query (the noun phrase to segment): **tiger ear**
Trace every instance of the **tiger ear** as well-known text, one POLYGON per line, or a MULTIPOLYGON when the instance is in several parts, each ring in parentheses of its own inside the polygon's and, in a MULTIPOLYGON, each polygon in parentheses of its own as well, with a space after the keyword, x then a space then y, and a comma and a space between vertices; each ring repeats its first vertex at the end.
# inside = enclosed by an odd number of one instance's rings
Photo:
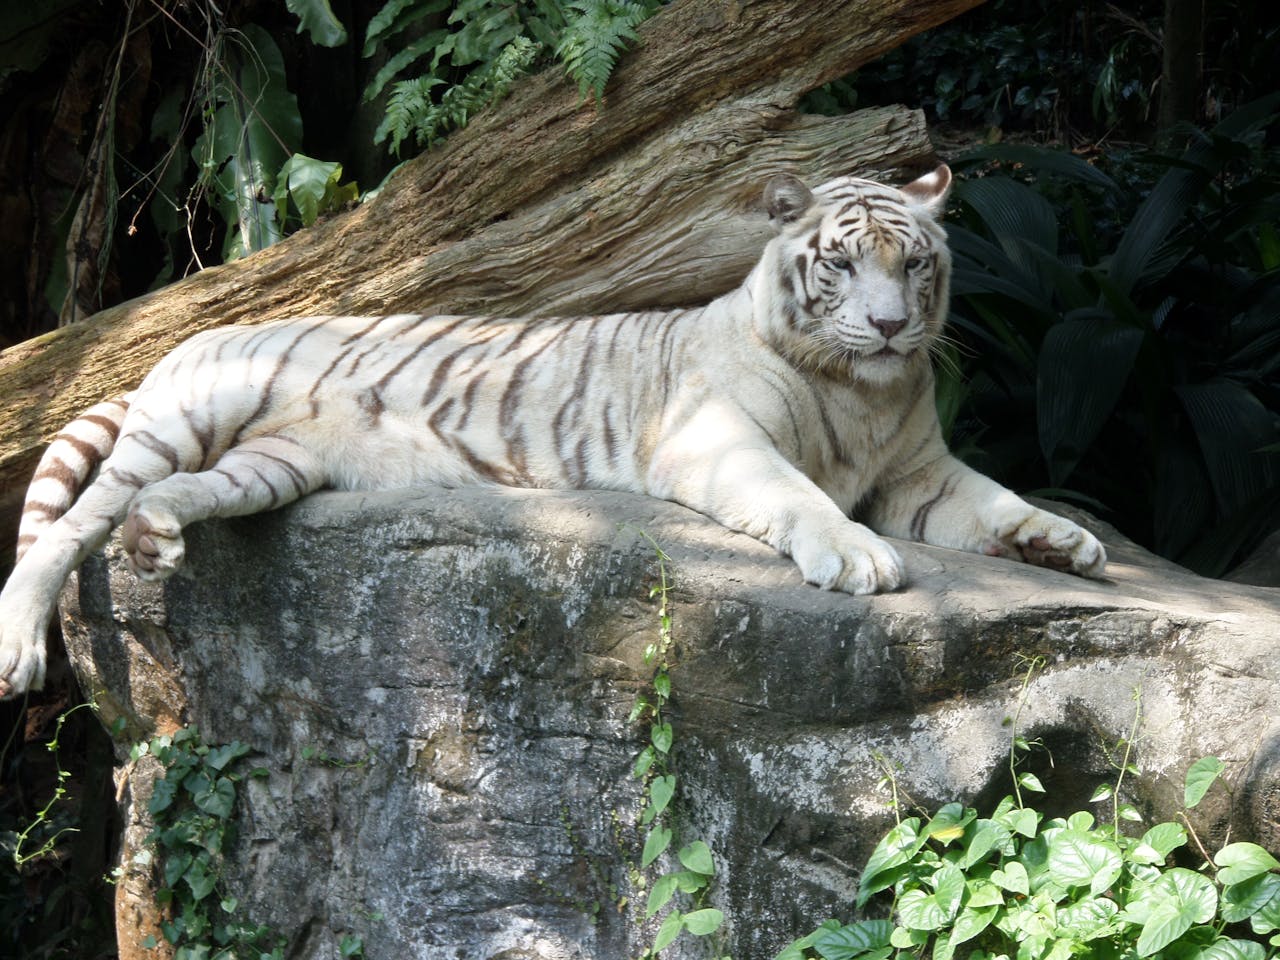
POLYGON ((767 183, 764 193, 764 203, 771 219, 780 227, 794 222, 801 218, 813 203, 814 197, 808 187, 796 177, 789 174, 781 174, 774 177, 767 183))
POLYGON ((944 211, 947 197, 952 183, 952 175, 948 165, 941 164, 931 172, 900 188, 912 205, 923 207, 934 219, 939 219, 944 211))

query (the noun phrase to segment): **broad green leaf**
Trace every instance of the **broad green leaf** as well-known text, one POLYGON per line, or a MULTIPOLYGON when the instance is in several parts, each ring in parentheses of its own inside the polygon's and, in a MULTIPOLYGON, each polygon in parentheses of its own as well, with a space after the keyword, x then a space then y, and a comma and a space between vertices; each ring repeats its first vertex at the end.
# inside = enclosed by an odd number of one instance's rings
POLYGON ((966 809, 959 803, 949 803, 942 807, 925 828, 925 833, 929 838, 937 840, 945 845, 962 836, 966 825, 977 818, 976 811, 966 809))
POLYGON ((850 960, 890 946, 893 924, 887 920, 876 920, 855 922, 832 930, 823 931, 814 938, 811 946, 826 960, 850 960))
POLYGON ((284 222, 288 212, 288 198, 292 198, 299 212, 303 226, 311 226, 328 206, 326 202, 335 190, 342 173, 342 165, 335 161, 319 161, 296 152, 286 162, 280 171, 273 196, 280 222, 284 222))
POLYGON ((1225 764, 1218 758, 1214 756, 1207 756, 1195 762, 1188 770, 1186 777, 1184 792, 1184 804, 1187 809, 1193 808, 1201 801, 1208 790, 1225 769, 1225 764))
POLYGON ((1177 823, 1158 823, 1143 835, 1139 845, 1150 847, 1160 856, 1160 860, 1148 860, 1147 863, 1159 863, 1181 846, 1187 842, 1187 832, 1177 823))
POLYGON ((953 926, 951 936, 951 943, 953 947, 969 940, 978 935, 989 926, 999 908, 995 905, 983 907, 968 907, 958 915, 953 926))
POLYGON ((633 767, 633 776, 636 778, 641 778, 648 772, 655 760, 657 755, 655 749, 651 746, 646 746, 638 756, 633 767))
POLYGON ((1221 884, 1234 884, 1242 882, 1263 873, 1280 868, 1280 863, 1263 848, 1256 844, 1248 842, 1238 842, 1227 845, 1215 856, 1213 862, 1219 868, 1218 879, 1221 884))
POLYGON ((654 817, 660 816, 669 804, 675 793, 676 777, 670 774, 665 776, 655 777, 650 786, 650 808, 653 812, 654 817))
POLYGON ((653 681, 655 690, 660 697, 669 699, 671 694, 671 680, 669 674, 664 671, 661 671, 654 676, 653 681))
POLYGON ((1175 391, 1192 425, 1222 513, 1230 515, 1237 512, 1276 487, 1279 481, 1274 465, 1275 458, 1255 455, 1258 449, 1276 441, 1277 433, 1274 414, 1245 385, 1220 377, 1200 383, 1178 385, 1175 391))
POLYGON ((806 952, 812 945, 815 939, 826 931, 839 929, 842 925, 839 921, 832 919, 826 921, 813 932, 805 937, 795 940, 780 952, 773 960, 805 960, 806 952))
POLYGON ((1266 871, 1247 880, 1225 886, 1221 896, 1221 915, 1223 920, 1229 923, 1238 922, 1249 918, 1266 906, 1273 900, 1280 899, 1280 876, 1266 871))
POLYGON ((238 741, 233 741, 232 743, 219 747, 212 748, 205 759, 205 764, 220 772, 232 761, 246 755, 250 752, 249 746, 238 741))
POLYGON ((1034 838, 1039 825, 1039 814, 1034 809, 1026 808, 1009 813, 1009 826, 1012 831, 1028 838, 1034 838))
POLYGON ((642 851, 641 868, 646 868, 665 852, 672 840, 672 830, 661 825, 657 825, 649 832, 642 851))
POLYGON ((973 826, 962 856, 958 864, 962 869, 966 869, 986 858, 992 850, 1003 846, 1011 837, 1008 829, 992 820, 978 820, 973 826))
POLYGON ((327 47, 337 47, 347 42, 347 33, 343 25, 334 14, 328 0, 286 0, 286 6, 300 21, 297 32, 307 31, 313 43, 327 47))
POLYGON ((1147 957, 1161 950, 1180 937, 1192 926, 1193 920, 1174 903, 1162 902, 1155 906, 1143 927, 1136 945, 1138 957, 1147 957))
POLYGON ((197 862, 192 864, 191 868, 184 874, 183 879, 191 891, 192 895, 196 901, 203 900, 211 894, 216 886, 217 876, 210 872, 204 864, 197 862))
POLYGON ((209 789, 197 794, 193 798, 196 805, 205 812, 224 820, 229 819, 233 812, 236 796, 234 785, 226 777, 220 777, 209 789))
POLYGON ((1025 789, 1041 793, 1046 792, 1040 780, 1033 773, 1025 772, 1018 775, 1018 783, 1025 789))
POLYGON ((683 916, 683 927, 695 936, 706 936, 716 931, 724 923, 724 914, 716 909, 707 908, 693 911, 683 916))
POLYGON ((1144 331, 1100 312, 1096 315, 1058 322, 1045 335, 1039 355, 1036 386, 1038 431, 1041 450, 1054 484, 1062 484, 1102 430, 1128 382, 1145 336, 1144 331))
POLYGON ((1030 891, 1028 872, 1021 862, 1009 861, 1001 868, 993 872, 990 878, 993 883, 1006 890, 1024 895, 1028 895, 1030 891))
POLYGON ((879 842, 869 858, 861 877, 857 902, 861 908, 872 895, 892 885, 895 878, 888 877, 888 872, 908 862, 926 840, 920 833, 920 820, 912 816, 893 827, 879 842))
POLYGON ((1185 868, 1175 867, 1164 872, 1154 887, 1175 897, 1182 910, 1193 923, 1201 924, 1210 922, 1217 914, 1218 900, 1217 890, 1212 880, 1204 875, 1185 868))
POLYGON ((1033 171, 1056 174, 1075 181, 1111 190, 1118 189, 1117 183, 1099 169, 1073 154, 1063 150, 1019 144, 1000 143, 980 146, 967 151, 955 162, 959 163, 970 160, 997 160, 1027 168, 1033 171))
POLYGON ((153 815, 163 812, 171 806, 176 795, 179 785, 176 780, 171 780, 166 776, 166 778, 155 781, 151 798, 148 803, 148 810, 153 815))
POLYGON ((935 889, 934 897, 948 920, 954 918, 958 912, 966 889, 965 875, 954 863, 947 863, 934 874, 932 881, 935 889))
POLYGON ((276 176, 290 152, 298 148, 303 131, 296 98, 287 88, 283 59, 273 39, 261 28, 250 23, 222 40, 216 50, 214 78, 205 128, 192 150, 201 181, 212 189, 211 200, 230 226, 225 252, 228 259, 269 246, 283 236, 272 199, 276 176))
POLYGON ((672 910, 666 917, 660 927, 653 946, 655 953, 659 952, 671 944, 683 929, 683 916, 678 910, 672 910))
POLYGON ((915 930, 931 931, 941 928, 949 919, 946 912, 939 904, 935 897, 918 888, 904 892, 898 902, 899 921, 905 926, 915 930))
POLYGON ((891 934, 890 941, 891 945, 900 950, 910 950, 927 942, 931 935, 929 931, 915 930, 900 926, 896 926, 891 934))
POLYGON ((710 849, 704 841, 694 841, 680 850, 678 855, 681 863, 689 871, 706 876, 713 876, 715 872, 714 860, 710 849))
POLYGON ((1093 815, 1086 811, 1077 811, 1068 817, 1066 826, 1068 830, 1083 832, 1089 831, 1094 825, 1096 821, 1093 815))
POLYGON ((1091 803, 1104 801, 1110 799, 1113 795, 1113 790, 1111 786, 1104 784, 1096 788, 1090 799, 1091 803))
POLYGON ((674 896, 677 889, 677 881, 674 873, 658 878, 651 887, 646 906, 646 918, 651 917, 668 904, 674 896))
POLYGON ((1052 836, 1048 843, 1048 865, 1051 877, 1067 887, 1087 886, 1095 896, 1108 889, 1121 873, 1123 862, 1118 848, 1113 843, 1098 841, 1086 833, 1068 830, 1063 830, 1052 836))
POLYGON ((1220 939, 1199 951, 1189 960, 1266 960, 1267 952, 1261 943, 1237 939, 1220 939))
POLYGON ((1120 913, 1116 902, 1106 897, 1097 897, 1071 903, 1058 910, 1057 918, 1060 928, 1070 930, 1073 937, 1078 940, 1086 941, 1105 934, 1109 931, 1111 921, 1120 913))
POLYGON ((654 725, 651 732, 651 740, 655 749, 660 753, 666 754, 670 751, 673 741, 673 732, 671 724, 665 722, 663 723, 654 725))
POLYGON ((1003 905, 1005 899, 1000 887, 989 880, 979 879, 970 879, 967 883, 968 895, 965 901, 966 906, 974 908, 1003 905))

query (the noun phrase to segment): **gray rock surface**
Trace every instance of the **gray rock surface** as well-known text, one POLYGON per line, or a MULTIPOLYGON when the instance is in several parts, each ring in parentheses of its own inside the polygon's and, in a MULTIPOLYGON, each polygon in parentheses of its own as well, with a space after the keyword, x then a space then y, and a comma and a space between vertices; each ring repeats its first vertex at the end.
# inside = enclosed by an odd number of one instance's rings
MULTIPOLYGON (((1227 760, 1233 793, 1195 821, 1207 843, 1226 832, 1280 849, 1280 591, 1200 579, 1098 529, 1113 559, 1108 582, 1089 582, 1011 562, 900 543, 912 583, 895 594, 860 599, 804 586, 790 561, 679 506, 623 494, 495 490, 317 495, 281 512, 191 528, 186 570, 164 585, 142 585, 126 573, 116 547, 89 562, 63 595, 63 624, 76 672, 101 703, 104 721, 127 718, 119 749, 155 729, 195 721, 211 742, 246 741, 270 776, 249 781, 229 882, 250 915, 289 936, 289 957, 335 959, 343 934, 361 934, 369 959, 622 960, 651 944, 656 924, 636 921, 645 894, 629 885, 627 861, 639 860, 638 787, 629 772, 644 732, 626 718, 649 677, 642 651, 657 636, 654 552, 637 531, 649 533, 671 557, 675 635, 672 712, 681 790, 674 804, 684 838, 708 840, 720 866, 711 902, 729 916, 719 947, 739 960, 763 959, 828 916, 849 916, 858 868, 892 818, 881 768, 895 766, 899 790, 926 807, 957 798, 983 807, 1007 791, 1008 717, 1017 709, 1023 656, 1044 655, 1048 664, 1031 681, 1020 725, 1050 749, 1032 760, 1057 810, 1085 806, 1096 784, 1114 779, 1107 750, 1130 731, 1140 690, 1142 717, 1128 797, 1153 818, 1178 810, 1185 767, 1208 752, 1227 760)), ((122 958, 147 926, 149 871, 133 864, 121 886, 122 958)), ((151 772, 140 764, 121 787, 129 854, 144 833, 151 772)), ((685 935, 664 957, 710 956, 704 945, 685 935)))

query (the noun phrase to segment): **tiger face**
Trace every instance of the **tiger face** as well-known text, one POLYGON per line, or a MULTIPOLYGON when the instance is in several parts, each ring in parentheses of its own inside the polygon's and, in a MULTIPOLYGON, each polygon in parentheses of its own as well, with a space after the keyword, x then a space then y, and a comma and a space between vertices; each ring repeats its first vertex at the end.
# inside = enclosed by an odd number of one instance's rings
POLYGON ((900 189, 853 177, 836 179, 811 192, 795 177, 779 176, 767 186, 765 200, 771 217, 780 230, 772 263, 776 281, 771 334, 775 343, 798 367, 873 384, 891 383, 901 377, 915 359, 924 357, 936 341, 945 318, 950 267, 945 234, 937 219, 943 210, 952 175, 944 166, 900 189))

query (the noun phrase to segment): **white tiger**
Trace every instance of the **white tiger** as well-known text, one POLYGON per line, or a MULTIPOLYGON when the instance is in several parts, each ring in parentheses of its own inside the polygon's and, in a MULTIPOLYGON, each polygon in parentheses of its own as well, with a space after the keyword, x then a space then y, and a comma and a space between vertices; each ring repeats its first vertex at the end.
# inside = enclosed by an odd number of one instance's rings
POLYGON ((900 189, 846 176, 812 191, 791 176, 770 181, 764 202, 778 231, 741 287, 700 309, 562 319, 502 319, 449 316, 317 317, 206 331, 184 342, 151 371, 134 395, 100 405, 68 427, 48 449, 27 494, 17 564, 0 597, 0 694, 11 696, 43 682, 46 627, 66 576, 120 524, 130 565, 143 580, 169 577, 184 560, 183 528, 194 521, 266 511, 322 487, 365 489, 478 483, 633 491, 678 502, 790 554, 808 583, 857 594, 896 589, 907 579, 899 553, 876 533, 1023 560, 1097 578, 1106 564, 1102 545, 1077 525, 1031 505, 950 456, 938 429, 929 354, 945 320, 951 259, 938 221, 952 177, 945 165, 900 189), (99 459, 99 475, 75 498, 99 459), (868 525, 849 519, 855 507, 868 525))

